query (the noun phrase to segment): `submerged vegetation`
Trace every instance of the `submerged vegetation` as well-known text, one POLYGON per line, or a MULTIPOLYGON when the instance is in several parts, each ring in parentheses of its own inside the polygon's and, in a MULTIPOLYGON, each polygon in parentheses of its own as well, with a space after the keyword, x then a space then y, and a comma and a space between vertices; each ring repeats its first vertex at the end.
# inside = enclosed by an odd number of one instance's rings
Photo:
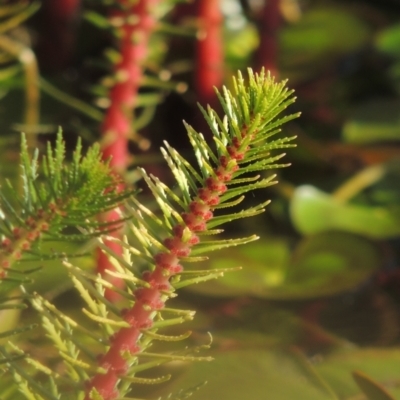
POLYGON ((197 0, 190 2, 171 0, 72 0, 0 1, 0 185, 0 399, 228 399, 383 400, 400 398, 399 198, 398 100, 399 7, 392 1, 299 1, 197 0))

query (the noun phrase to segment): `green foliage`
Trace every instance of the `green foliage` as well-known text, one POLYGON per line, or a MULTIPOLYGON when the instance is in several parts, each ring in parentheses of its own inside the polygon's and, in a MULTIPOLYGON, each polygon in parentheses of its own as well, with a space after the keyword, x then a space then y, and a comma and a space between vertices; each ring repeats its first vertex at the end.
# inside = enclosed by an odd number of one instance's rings
MULTIPOLYGON (((273 151, 292 146, 292 138, 270 139, 280 132, 280 125, 295 118, 297 114, 277 118, 294 99, 284 83, 277 83, 266 73, 255 74, 249 69, 249 79, 246 83, 241 74, 235 79, 233 93, 224 88, 222 94, 217 93, 226 115, 222 118, 211 108, 202 111, 214 135, 215 151, 210 147, 201 135, 190 126, 186 126, 198 163, 198 170, 167 143, 163 154, 176 179, 180 193, 171 189, 156 178, 141 171, 161 210, 161 217, 134 198, 124 206, 123 216, 127 221, 128 236, 122 244, 126 250, 122 258, 111 252, 107 246, 99 245, 108 253, 116 269, 107 273, 123 279, 126 284, 126 290, 116 288, 104 278, 83 270, 67 261, 63 262, 75 287, 87 305, 82 311, 90 321, 78 322, 57 309, 53 304, 37 293, 28 296, 30 304, 37 312, 46 335, 52 342, 64 364, 64 373, 55 372, 47 363, 31 357, 15 345, 10 344, 0 349, 3 357, 2 363, 11 370, 19 390, 27 398, 40 398, 47 399, 66 398, 63 393, 71 392, 78 399, 83 398, 85 382, 94 374, 103 374, 107 372, 102 366, 96 366, 96 352, 106 352, 114 335, 131 325, 124 319, 122 308, 109 302, 104 296, 104 288, 110 288, 124 296, 124 308, 132 309, 139 300, 140 288, 148 288, 149 284, 138 275, 131 261, 132 257, 142 259, 149 271, 154 271, 158 253, 168 249, 166 237, 173 236, 177 226, 183 226, 183 237, 194 230, 203 238, 213 234, 214 240, 203 240, 194 245, 190 255, 180 257, 183 263, 204 260, 198 255, 256 240, 256 236, 232 239, 215 239, 216 227, 235 219, 256 215, 262 212, 267 202, 236 212, 222 213, 231 206, 240 204, 247 192, 272 185, 274 176, 261 179, 257 172, 286 165, 274 163, 284 155, 272 155, 273 151), (185 219, 195 204, 202 204, 199 196, 208 191, 207 200, 219 214, 208 221, 204 229, 194 228, 193 223, 185 219), (212 194, 220 173, 228 186, 215 202, 212 194), (39 385, 37 373, 46 376, 39 385), (98 330, 93 331, 92 324, 98 325, 98 330), (23 365, 18 358, 23 356, 23 365)), ((83 158, 79 143, 70 163, 65 163, 65 149, 60 133, 54 149, 49 145, 39 174, 37 151, 31 160, 24 140, 21 154, 24 195, 17 211, 3 195, 3 215, 12 215, 12 224, 26 230, 26 218, 45 218, 48 225, 44 230, 47 237, 65 240, 87 237, 103 233, 108 241, 106 227, 92 219, 95 215, 113 208, 129 194, 117 191, 119 181, 110 173, 107 163, 100 163, 98 146, 93 146, 83 158), (83 233, 68 235, 64 230, 80 227, 83 233)), ((151 353, 147 350, 153 341, 179 341, 187 338, 188 334, 174 336, 157 333, 159 329, 172 326, 193 318, 193 312, 163 308, 151 315, 153 321, 150 327, 141 331, 142 335, 137 344, 141 350, 138 355, 128 355, 130 366, 119 385, 120 395, 128 394, 132 383, 151 383, 162 382, 164 378, 151 379, 136 377, 137 373, 172 360, 210 360, 210 357, 197 357, 190 355, 205 346, 184 349, 173 353, 151 353)), ((213 279, 222 275, 223 270, 189 270, 180 272, 171 278, 172 291, 165 289, 162 295, 164 303, 180 287, 213 279)), ((13 226, 6 230, 6 224, 2 234, 12 232, 13 226)))
MULTIPOLYGON (((281 1, 278 21, 271 12, 262 20, 262 4, 273 5, 275 1, 224 0, 224 73, 230 89, 230 71, 265 64, 295 85, 304 118, 287 126, 288 136, 299 135, 299 148, 289 154, 295 167, 279 172, 279 184, 250 192, 243 201, 233 188, 259 183, 269 175, 264 171, 235 175, 208 222, 206 232, 196 232, 200 240, 180 262, 186 269, 172 278, 171 292, 164 294, 169 306, 155 313, 154 326, 142 335, 145 355, 131 356, 135 376, 123 377, 123 390, 131 386, 134 391, 118 398, 185 399, 243 398, 306 399, 399 399, 399 262, 398 241, 400 221, 398 98, 400 93, 399 8, 393 1, 321 2, 281 1), (213 331, 213 347, 201 355, 216 361, 192 363, 193 353, 210 340, 202 336, 205 331, 213 331), (272 203, 262 215, 264 198, 272 198, 272 203), (263 238, 243 246, 228 247, 255 239, 255 234, 263 238), (257 59, 261 46, 266 57, 260 64, 257 59), (207 260, 209 251, 222 248, 207 260), (196 318, 187 309, 197 309, 196 318), (152 367, 142 372, 139 365, 152 367), (258 182, 250 179, 260 173, 258 182), (238 218, 255 214, 257 218, 238 218)), ((133 163, 162 173, 163 183, 131 168, 123 177, 128 186, 142 174, 160 197, 166 216, 144 194, 124 202, 120 217, 139 216, 125 226, 124 255, 108 253, 117 271, 107 271, 101 278, 90 272, 95 266, 91 251, 98 241, 105 250, 113 239, 113 226, 104 227, 90 214, 82 225, 79 206, 71 204, 72 219, 57 213, 48 231, 43 231, 28 248, 7 259, 6 277, 0 285, 0 338, 1 344, 0 399, 24 400, 13 378, 31 398, 29 384, 36 391, 35 398, 77 398, 85 388, 74 383, 96 374, 88 366, 98 365, 99 353, 107 351, 111 336, 125 322, 121 310, 131 306, 136 290, 147 288, 142 273, 153 269, 156 255, 167 251, 165 240, 173 238, 173 224, 180 224, 192 201, 217 166, 221 153, 195 115, 196 51, 199 22, 190 11, 191 4, 173 0, 163 0, 154 8, 158 23, 149 43, 131 129, 147 128, 129 139, 133 163), (184 119, 204 132, 211 151, 203 173, 190 155, 177 121, 184 119), (180 188, 165 172, 162 157, 154 154, 164 138, 178 148, 165 147, 163 152, 172 159, 170 166, 188 181, 180 188), (117 290, 110 281, 124 277, 128 288, 118 290, 122 298, 119 305, 105 302, 103 288, 117 290), (51 341, 64 349, 61 359, 51 341), (47 331, 38 326, 40 313, 47 331), (10 339, 21 348, 6 344, 10 339), (103 232, 101 239, 92 237, 103 232)), ((116 0, 86 0, 65 25, 46 8, 63 0, 39 2, 0 0, 0 154, 1 192, 16 212, 9 216, 11 227, 2 229, 16 246, 13 228, 27 229, 17 217, 25 205, 17 151, 20 130, 26 132, 29 150, 42 146, 49 134, 62 124, 67 140, 65 167, 73 162, 70 152, 75 136, 82 136, 85 146, 97 139, 108 102, 109 85, 122 77, 111 72, 119 59, 118 42, 118 20, 105 17, 116 0)), ((35 189, 48 182, 39 156, 35 189)))
MULTIPOLYGON (((79 142, 69 164, 65 158, 65 145, 59 131, 54 149, 48 142, 47 153, 40 163, 38 150, 30 158, 25 137, 22 135, 21 154, 21 176, 22 188, 15 188, 7 181, 7 190, 0 193, 1 209, 0 232, 2 236, 2 249, 0 253, 1 270, 4 279, 1 284, 1 290, 4 290, 4 283, 21 277, 20 267, 10 269, 19 259, 45 259, 46 255, 40 248, 40 243, 45 240, 58 241, 68 240, 83 241, 115 228, 112 223, 105 224, 98 221, 96 217, 100 213, 116 208, 130 193, 117 191, 121 182, 117 176, 112 173, 107 163, 101 161, 101 153, 98 145, 93 146, 83 157, 81 143, 79 142), (78 231, 83 227, 87 227, 85 231, 78 231)), ((47 257, 53 257, 57 254, 48 254, 47 257)))
MULTIPOLYGON (((164 222, 154 218, 155 222, 167 228, 166 232, 155 232, 155 238, 160 242, 163 234, 171 234, 175 224, 183 222, 180 212, 188 210, 190 204, 200 187, 206 186, 207 179, 216 177, 215 169, 220 165, 220 157, 230 157, 227 148, 232 146, 236 139, 244 139, 238 151, 245 151, 246 147, 250 146, 244 158, 238 160, 239 170, 234 172, 229 182, 229 190, 222 195, 216 209, 221 209, 240 204, 244 199, 243 194, 253 190, 268 187, 274 183, 274 176, 262 179, 260 175, 254 175, 255 172, 286 166, 285 164, 275 164, 283 155, 271 156, 271 151, 294 146, 290 143, 295 137, 287 137, 269 140, 280 131, 279 126, 299 115, 294 114, 277 119, 278 115, 293 102, 292 92, 285 88, 285 82, 277 84, 273 79, 263 71, 258 75, 250 72, 248 88, 240 73, 234 81, 234 90, 232 94, 225 88, 222 95, 217 93, 226 115, 222 120, 213 109, 201 109, 214 135, 216 151, 212 150, 203 137, 191 127, 187 126, 188 135, 195 152, 199 168, 199 173, 183 157, 167 144, 162 152, 177 182, 181 193, 175 193, 154 177, 150 177, 142 170, 143 176, 153 193, 164 215, 164 222)), ((213 229, 235 219, 256 215, 261 212, 267 203, 263 203, 240 212, 224 213, 214 218, 207 224, 207 228, 213 229)), ((224 247, 242 243, 242 241, 214 241, 210 243, 201 244, 192 254, 199 254, 224 247)), ((144 246, 152 247, 153 241, 143 241, 144 246)), ((141 216, 137 215, 136 221, 141 221, 141 216)), ((138 227, 139 236, 143 234, 138 227)))

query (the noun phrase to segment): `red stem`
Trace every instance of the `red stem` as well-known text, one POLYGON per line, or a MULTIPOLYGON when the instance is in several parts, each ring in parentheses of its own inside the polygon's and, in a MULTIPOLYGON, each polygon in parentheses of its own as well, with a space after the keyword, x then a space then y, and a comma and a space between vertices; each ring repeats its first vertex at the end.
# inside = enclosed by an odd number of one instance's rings
MULTIPOLYGON (((214 170, 213 176, 206 179, 203 186, 199 188, 196 195, 187 208, 181 215, 184 223, 173 228, 173 235, 164 240, 166 251, 155 254, 153 260, 155 267, 153 271, 146 271, 142 277, 150 286, 139 288, 133 294, 135 302, 132 308, 123 313, 123 318, 131 327, 119 329, 110 339, 110 346, 108 350, 99 360, 99 366, 108 371, 104 374, 98 374, 93 377, 88 386, 85 399, 90 400, 90 390, 96 389, 104 400, 114 400, 120 395, 117 389, 117 385, 121 376, 128 371, 129 365, 123 353, 133 356, 141 352, 140 341, 142 331, 152 327, 154 314, 163 308, 168 295, 173 290, 170 281, 171 277, 181 272, 183 268, 180 264, 180 258, 189 256, 192 247, 200 241, 196 233, 207 229, 207 223, 213 216, 214 207, 220 202, 220 196, 227 191, 226 183, 231 180, 234 172, 238 170, 237 161, 243 159, 248 148, 242 148, 241 140, 234 138, 231 145, 227 147, 229 156, 220 156, 219 165, 214 170)), ((246 136, 246 129, 243 129, 242 138, 246 136)))
POLYGON ((31 246, 41 237, 44 232, 48 231, 51 224, 56 214, 63 213, 62 209, 52 202, 48 206, 47 212, 40 208, 37 212, 35 216, 30 216, 24 220, 24 226, 12 228, 12 234, 2 240, 0 244, 0 280, 5 278, 7 275, 7 270, 11 267, 13 263, 21 259, 23 253, 30 250, 31 246))
POLYGON ((74 51, 75 45, 79 12, 81 4, 81 0, 43 0, 43 12, 42 33, 40 39, 38 51, 40 56, 41 64, 44 68, 55 70, 66 67, 70 61, 74 51), (53 56, 57 53, 57 57, 53 56))
POLYGON ((278 47, 277 34, 282 22, 279 6, 280 0, 265 0, 264 6, 256 21, 260 36, 260 43, 258 48, 255 53, 255 69, 259 71, 263 67, 271 72, 272 75, 277 76, 278 68, 277 55, 278 57, 278 47))
MULTIPOLYGON (((152 15, 152 10, 160 0, 139 0, 133 4, 128 0, 118 0, 123 9, 112 13, 111 20, 121 25, 117 28, 120 39, 119 45, 121 57, 120 61, 115 65, 113 75, 116 81, 110 92, 110 106, 107 110, 101 130, 103 138, 103 158, 108 160, 111 156, 111 167, 118 173, 122 174, 127 167, 129 162, 128 140, 132 133, 132 118, 138 92, 143 73, 142 64, 147 55, 149 37, 157 23, 152 15)), ((104 271, 114 269, 108 258, 102 251, 98 250, 97 271, 104 275, 104 271)), ((115 242, 107 241, 104 243, 118 254, 122 254, 122 247, 115 242)), ((102 217, 104 221, 108 222, 119 219, 117 211, 112 211, 102 217)), ((112 300, 116 300, 120 297, 112 290, 106 289, 106 297, 112 300)), ((115 278, 109 280, 117 287, 123 286, 123 282, 115 278)), ((120 232, 116 231, 113 236, 120 237, 120 232)))
POLYGON ((198 16, 200 27, 196 49, 196 71, 195 88, 199 102, 203 104, 209 104, 213 108, 217 107, 214 88, 222 86, 224 73, 223 75, 224 54, 223 49, 222 24, 223 20, 221 9, 221 5, 219 0, 198 0, 198 16))
POLYGON ((51 0, 48 0, 44 2, 46 9, 48 9, 51 14, 53 18, 57 18, 65 20, 73 19, 75 17, 80 5, 81 0, 59 0, 55 1, 51 0))

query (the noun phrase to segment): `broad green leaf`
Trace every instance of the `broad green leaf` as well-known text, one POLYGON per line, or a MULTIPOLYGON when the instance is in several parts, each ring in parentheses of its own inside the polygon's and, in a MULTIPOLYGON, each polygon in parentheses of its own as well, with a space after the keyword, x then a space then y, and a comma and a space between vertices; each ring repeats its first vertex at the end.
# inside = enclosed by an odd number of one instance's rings
POLYGON ((91 11, 86 11, 83 15, 84 18, 97 27, 101 29, 107 29, 111 28, 111 25, 108 19, 101 15, 95 12, 91 11))
POLYGON ((238 267, 242 267, 242 270, 229 272, 221 279, 197 285, 191 286, 190 290, 214 296, 223 297, 246 295, 263 296, 267 287, 272 287, 279 286, 284 282, 286 271, 286 266, 290 257, 290 251, 287 244, 284 240, 274 239, 269 239, 250 243, 245 246, 217 252, 207 264, 208 268, 213 269, 215 268, 220 269, 238 267))
POLYGON ((382 207, 371 207, 360 205, 355 205, 342 203, 336 200, 331 196, 310 185, 305 185, 297 188, 293 195, 290 206, 290 210, 292 221, 297 230, 303 234, 309 235, 330 230, 341 230, 367 236, 376 239, 383 239, 398 236, 400 233, 400 222, 397 217, 387 209, 382 207))
POLYGON ((380 99, 367 102, 359 105, 354 111, 352 116, 343 126, 343 136, 344 140, 350 143, 363 144, 367 144, 385 141, 400 141, 400 101, 385 99, 380 99))
MULTIPOLYGON (((386 349, 376 348, 364 349, 346 351, 339 351, 323 358, 321 362, 315 365, 316 370, 335 391, 339 398, 347 398, 359 394, 360 390, 356 383, 352 378, 352 371, 361 371, 371 379, 384 387, 394 399, 400 399, 400 378, 399 374, 400 368, 400 350, 397 348, 386 349)), ((382 398, 376 398, 376 400, 381 400, 382 398)))
POLYGON ((323 8, 313 8, 304 13, 301 19, 296 23, 288 25, 281 30, 279 35, 280 61, 281 67, 284 72, 284 76, 288 76, 291 79, 302 80, 315 75, 315 73, 337 56, 352 52, 365 45, 369 39, 370 31, 367 25, 361 19, 350 13, 345 11, 329 7, 323 8))
POLYGON ((396 61, 392 63, 388 69, 388 74, 390 78, 393 83, 393 85, 397 92, 398 94, 400 91, 400 60, 396 60, 396 61))
POLYGON ((344 232, 325 232, 302 240, 291 256, 289 244, 283 240, 271 239, 263 240, 224 252, 220 252, 209 263, 210 268, 230 268, 242 265, 242 270, 226 273, 223 279, 193 286, 190 290, 214 296, 227 296, 250 295, 263 298, 280 299, 302 299, 329 296, 346 291, 352 290, 367 280, 381 265, 381 254, 377 247, 368 240, 359 236, 344 232))
POLYGON ((368 400, 395 400, 386 390, 386 389, 368 376, 363 373, 359 371, 354 371, 352 375, 357 384, 366 396, 367 396, 368 400))
POLYGON ((365 23, 360 19, 348 12, 331 8, 319 8, 308 10, 298 22, 282 30, 280 39, 287 48, 297 51, 302 50, 311 53, 325 54, 333 51, 344 52, 351 51, 364 43, 368 37, 368 29, 365 23))
POLYGON ((269 351, 261 349, 249 349, 247 350, 237 350, 221 353, 211 354, 216 359, 209 363, 200 362, 187 365, 180 376, 175 381, 169 391, 175 392, 176 388, 191 387, 202 382, 208 382, 199 391, 193 394, 190 400, 231 399, 229 400, 260 399, 286 400, 290 399, 303 400, 333 400, 337 398, 316 381, 315 375, 301 364, 296 357, 288 352, 274 351, 269 351))
POLYGON ((295 249, 287 271, 286 279, 280 288, 269 288, 269 296, 293 298, 308 298, 333 295, 345 291, 354 290, 381 267, 381 254, 376 246, 364 238, 349 233, 332 231, 321 233, 305 239, 295 249))
POLYGON ((395 57, 400 57, 400 24, 395 24, 383 30, 376 36, 375 43, 376 47, 381 51, 391 55, 395 57))
POLYGON ((237 66, 241 65, 244 69, 248 64, 245 64, 246 59, 249 63, 248 58, 258 45, 257 34, 256 30, 254 26, 248 24, 243 28, 239 30, 230 30, 226 38, 226 55, 227 59, 231 65, 237 66))

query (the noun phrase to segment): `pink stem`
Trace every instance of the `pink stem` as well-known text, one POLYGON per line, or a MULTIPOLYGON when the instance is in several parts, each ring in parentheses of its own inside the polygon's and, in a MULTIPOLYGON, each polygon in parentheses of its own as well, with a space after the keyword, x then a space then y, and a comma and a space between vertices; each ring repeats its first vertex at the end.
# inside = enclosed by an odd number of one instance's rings
POLYGON ((77 29, 77 24, 81 2, 81 0, 43 0, 43 12, 44 16, 43 27, 43 32, 41 36, 38 51, 40 55, 41 63, 44 64, 44 67, 52 70, 63 68, 68 64, 74 51, 77 29), (58 57, 53 57, 55 53, 58 57))
POLYGON ((255 55, 255 69, 259 70, 263 67, 271 72, 272 75, 277 76, 278 68, 277 63, 278 47, 277 34, 282 22, 279 6, 280 0, 266 0, 263 8, 259 16, 256 20, 260 36, 260 43, 255 55))
POLYGON ((65 20, 71 19, 75 17, 80 5, 81 0, 61 0, 55 1, 51 0, 47 0, 44 4, 47 9, 51 12, 53 18, 57 18, 65 20))
POLYGON ((217 105, 216 97, 214 87, 218 87, 222 86, 224 76, 223 71, 224 56, 223 51, 222 24, 223 21, 221 9, 221 5, 219 0, 198 0, 198 16, 200 27, 199 36, 196 47, 196 73, 195 88, 199 102, 203 104, 208 104, 214 109, 217 105))
MULTIPOLYGON (((156 24, 152 11, 160 0, 139 0, 133 4, 128 0, 118 0, 123 9, 112 13, 111 19, 120 25, 117 29, 120 36, 120 49, 121 59, 115 66, 113 75, 116 81, 110 92, 110 106, 107 110, 101 130, 103 138, 103 159, 111 159, 110 165, 118 173, 123 174, 129 163, 128 141, 132 133, 132 118, 138 92, 143 74, 143 68, 142 64, 147 55, 149 38, 156 24)), ((108 258, 102 251, 98 250, 97 261, 97 270, 103 275, 105 270, 110 270, 114 269, 108 258)), ((106 223, 119 218, 117 211, 112 211, 101 217, 106 223)), ((122 247, 115 242, 105 241, 105 244, 118 254, 122 254, 122 247)), ((120 297, 112 290, 106 289, 106 297, 112 300, 116 300, 120 297)), ((117 287, 123 286, 123 282, 115 278, 109 280, 117 287)), ((120 237, 121 232, 117 231, 112 234, 116 237, 120 237)))
POLYGON ((21 259, 22 255, 27 251, 29 251, 32 245, 39 240, 43 233, 49 230, 50 225, 53 221, 54 217, 59 213, 63 213, 63 210, 52 201, 48 206, 47 210, 39 209, 35 216, 30 216, 24 220, 24 226, 18 227, 14 227, 11 234, 4 238, 0 243, 0 280, 6 278, 7 274, 7 270, 11 267, 13 263, 21 259))
MULTIPOLYGON (((104 400, 113 400, 120 396, 117 385, 121 376, 129 370, 129 363, 123 354, 139 355, 142 350, 140 346, 142 331, 153 327, 153 315, 164 307, 167 296, 172 290, 170 282, 171 277, 182 272, 183 268, 180 264, 180 258, 189 256, 192 247, 201 241, 195 233, 207 230, 207 221, 213 218, 214 207, 220 202, 220 196, 227 191, 226 183, 231 180, 234 172, 239 169, 237 161, 243 159, 249 147, 243 148, 241 139, 235 138, 227 148, 229 156, 220 156, 219 164, 214 170, 213 176, 206 179, 203 186, 197 190, 196 195, 187 208, 181 215, 184 223, 176 225, 173 229, 173 235, 164 240, 166 251, 155 254, 153 260, 155 267, 153 271, 145 271, 142 277, 150 286, 139 288, 133 294, 135 302, 132 308, 123 313, 123 318, 131 327, 119 329, 110 339, 110 346, 108 350, 99 360, 99 366, 107 371, 105 374, 96 374, 91 380, 88 386, 85 399, 90 400, 90 390, 96 389, 104 400)), ((246 137, 246 130, 244 126, 242 138, 246 137)))

